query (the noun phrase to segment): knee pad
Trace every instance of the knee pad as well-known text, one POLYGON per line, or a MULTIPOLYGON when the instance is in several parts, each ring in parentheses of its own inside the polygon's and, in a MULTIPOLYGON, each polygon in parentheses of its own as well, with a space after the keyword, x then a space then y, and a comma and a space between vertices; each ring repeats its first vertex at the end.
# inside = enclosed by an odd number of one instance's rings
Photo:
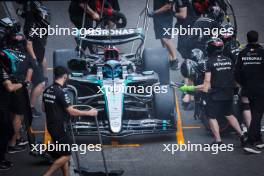
POLYGON ((243 103, 242 101, 241 107, 243 111, 250 110, 250 106, 249 103, 243 103))

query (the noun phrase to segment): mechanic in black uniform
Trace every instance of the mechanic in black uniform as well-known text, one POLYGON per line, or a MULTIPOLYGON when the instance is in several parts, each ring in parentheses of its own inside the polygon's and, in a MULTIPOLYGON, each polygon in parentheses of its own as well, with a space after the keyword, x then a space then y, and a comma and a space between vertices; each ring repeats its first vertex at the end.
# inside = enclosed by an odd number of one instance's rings
POLYGON ((218 123, 216 119, 220 115, 224 115, 227 119, 230 124, 236 131, 240 137, 242 145, 245 139, 237 119, 233 114, 233 103, 234 89, 235 85, 233 73, 233 67, 231 59, 223 56, 223 50, 224 44, 222 40, 218 38, 214 38, 208 41, 206 49, 208 54, 208 58, 205 76, 203 85, 193 86, 183 86, 179 89, 185 92, 186 91, 191 91, 198 90, 202 91, 207 92, 208 96, 206 103, 206 114, 209 120, 210 127, 215 139, 214 144, 222 145, 222 140, 220 136, 219 127, 218 123))
POLYGON ((238 57, 238 61, 236 65, 235 74, 236 80, 242 87, 249 100, 249 106, 251 110, 252 118, 248 132, 248 137, 247 144, 244 148, 245 151, 252 153, 260 153, 259 149, 264 148, 264 144, 261 137, 261 121, 264 114, 264 91, 263 93, 264 87, 264 50, 261 45, 258 44, 258 32, 254 31, 249 31, 247 34, 248 45, 241 51, 238 57))
MULTIPOLYGON (((225 45, 223 53, 224 56, 231 58, 234 65, 238 62, 237 61, 238 55, 241 49, 240 47, 240 43, 236 40, 235 35, 235 34, 230 33, 227 31, 226 33, 222 33, 219 37, 223 40, 225 45)), ((241 92, 241 104, 240 106, 242 110, 243 118, 244 123, 247 129, 249 128, 251 119, 251 114, 248 97, 247 98, 246 91, 242 89, 241 92)), ((232 27, 234 32, 235 30, 233 26, 229 24, 226 24, 221 27, 227 29, 225 30, 230 30, 232 27)))
MULTIPOLYGON (((93 28, 93 21, 99 21, 100 19, 100 15, 97 13, 96 8, 96 1, 94 0, 72 0, 71 2, 68 10, 71 22, 74 24, 77 29, 81 29, 83 27, 87 29, 92 28, 93 28), (85 17, 84 26, 82 26, 83 24, 83 14, 85 14, 85 17)), ((94 53, 92 45, 85 42, 83 42, 81 47, 83 51, 84 50, 88 47, 90 53, 94 53)))
POLYGON ((37 99, 42 93, 44 89, 45 85, 45 81, 48 82, 46 75, 45 77, 47 66, 47 61, 45 57, 45 49, 47 42, 47 35, 40 37, 40 35, 35 33, 32 29, 43 28, 47 28, 50 23, 50 15, 46 7, 37 1, 27 1, 25 5, 25 15, 24 34, 27 40, 26 50, 33 59, 33 68, 32 83, 32 87, 30 99, 32 111, 34 117, 41 117, 41 112, 37 111, 35 107, 37 99))
MULTIPOLYGON (((212 6, 206 11, 202 14, 200 14, 200 16, 195 22, 193 26, 193 28, 203 29, 202 30, 203 32, 208 30, 209 28, 211 32, 214 29, 220 29, 222 23, 224 19, 224 13, 222 9, 221 9, 217 6, 212 6)), ((195 48, 202 50, 206 55, 206 44, 208 40, 213 36, 212 32, 211 35, 205 35, 202 33, 203 34, 193 35, 189 36, 188 41, 188 51, 190 51, 195 48)), ((198 14, 200 13, 198 12, 197 12, 198 14)))
POLYGON ((7 152, 8 142, 12 137, 14 135, 14 131, 11 118, 10 109, 10 93, 13 92, 17 91, 22 88, 23 85, 21 83, 17 84, 13 84, 11 81, 10 76, 9 78, 10 69, 4 60, 6 60, 7 56, 2 52, 0 52, 0 98, 0 149, 0 170, 8 170, 14 165, 11 162, 6 160, 5 157, 5 153, 7 152))
POLYGON ((179 69, 179 62, 177 58, 176 57, 176 52, 174 44, 171 38, 171 35, 167 34, 164 28, 169 29, 171 29, 173 25, 173 6, 174 0, 154 0, 154 6, 153 11, 149 11, 148 14, 149 17, 153 17, 154 26, 154 30, 156 39, 160 39, 163 47, 166 47, 169 53, 169 57, 171 69, 175 70, 179 69))
MULTIPOLYGON (((177 23, 175 24, 175 28, 180 28, 181 25, 182 27, 183 28, 188 28, 188 26, 191 27, 198 18, 197 14, 196 14, 190 1, 188 0, 176 0, 175 3, 175 8, 176 12, 175 16, 177 19, 177 23)), ((178 43, 177 48, 183 59, 186 59, 190 57, 189 52, 186 47, 187 37, 186 35, 179 35, 178 38, 178 43)))
MULTIPOLYGON (((177 19, 177 23, 175 24, 175 28, 179 28, 181 27, 187 29, 188 27, 192 27, 192 26, 197 19, 198 17, 194 11, 192 4, 189 0, 176 0, 175 3, 175 8, 176 12, 175 16, 177 19)), ((188 44, 187 45, 188 39, 188 35, 178 35, 178 40, 177 49, 178 51, 181 55, 183 59, 185 59, 189 58, 190 54, 189 55, 190 51, 189 52, 187 48, 188 44)), ((191 101, 195 98, 189 94, 188 93, 184 94, 182 101, 183 108, 186 110, 192 110, 193 108, 191 101)), ((191 80, 187 78, 184 79, 185 84, 190 85, 192 84, 191 80)))
MULTIPOLYGON (((200 6, 195 5, 196 1, 193 1, 193 9, 195 12, 197 16, 196 15, 196 20, 191 27, 191 28, 195 28, 199 29, 203 32, 207 29, 220 28, 220 24, 223 20, 224 16, 224 12, 219 8, 216 6, 211 6, 210 8, 209 4, 205 3, 206 1, 201 4, 199 3, 200 6)), ((185 36, 184 41, 185 39, 184 48, 182 52, 186 60, 186 58, 191 58, 190 54, 193 49, 199 49, 203 51, 205 56, 206 54, 206 48, 205 50, 206 42, 212 37, 212 33, 211 35, 196 34, 198 35, 193 35, 185 36)), ((182 104, 184 109, 188 110, 192 110, 193 108, 193 103, 191 103, 193 99, 193 97, 187 93, 185 93, 182 100, 182 104)), ((189 79, 185 79, 185 84, 187 85, 191 85, 192 83, 189 79)), ((181 36, 180 39, 181 41, 181 36)))
POLYGON ((226 30, 226 32, 224 33, 222 32, 219 37, 219 38, 223 40, 224 44, 224 49, 223 54, 227 57, 231 58, 234 65, 235 65, 239 51, 240 47, 240 43, 237 40, 235 35, 235 31, 234 27, 230 24, 223 24, 221 27, 221 28, 226 30), (229 31, 233 31, 234 32, 229 32, 229 31))
MULTIPOLYGON (((27 57, 24 53, 26 53, 25 48, 25 38, 20 32, 21 26, 16 20, 10 19, 13 23, 12 25, 3 28, 5 32, 4 38, 1 41, 1 48, 5 49, 4 53, 13 52, 17 58, 15 66, 17 71, 10 76, 12 83, 24 82, 26 80, 27 74, 31 64, 31 59, 27 57)), ((8 152, 13 153, 23 151, 23 147, 17 147, 19 146, 27 144, 26 140, 22 138, 21 134, 21 128, 24 112, 27 108, 26 104, 24 100, 24 91, 25 90, 21 89, 11 94, 11 104, 10 111, 12 112, 13 124, 15 133, 12 138, 9 142, 8 152)))
POLYGON ((102 12, 102 16, 100 21, 96 26, 103 28, 109 29, 118 28, 124 28, 124 26, 120 27, 115 24, 115 22, 119 21, 117 18, 116 20, 114 16, 118 15, 120 15, 115 12, 120 12, 120 8, 119 1, 117 0, 96 0, 96 9, 97 13, 101 15, 101 11, 102 12), (103 13, 102 10, 102 6, 103 2, 104 4, 103 13))
MULTIPOLYGON (((54 83, 45 90, 43 94, 43 109, 46 113, 47 128, 52 138, 53 142, 58 142, 58 144, 72 144, 72 140, 70 136, 66 131, 65 127, 65 123, 67 123, 70 117, 68 116, 97 116, 97 109, 85 110, 80 111, 74 108, 70 103, 71 102, 69 97, 63 88, 68 78, 68 72, 66 68, 59 66, 54 69, 54 83)), ((69 167, 68 163, 70 159, 71 151, 56 151, 56 154, 58 157, 45 173, 44 176, 49 176, 53 174, 57 169, 61 168, 63 172, 64 176, 69 176, 69 167)))
MULTIPOLYGON (((15 92, 11 93, 11 103, 10 110, 12 114, 13 120, 14 133, 15 133, 12 138, 9 142, 8 151, 8 153, 14 153, 22 151, 26 148, 23 147, 29 142, 21 137, 21 131, 22 121, 28 107, 27 106, 26 102, 28 97, 25 93, 24 89, 20 89, 15 92)), ((17 54, 18 59, 16 66, 16 71, 13 75, 12 73, 11 79, 12 83, 26 82, 29 83, 31 78, 30 79, 31 74, 29 69, 32 69, 32 59, 27 54, 26 56, 25 41, 26 43, 25 38, 22 34, 13 34, 15 35, 8 37, 10 38, 7 43, 7 48, 13 50, 18 53, 17 54)))

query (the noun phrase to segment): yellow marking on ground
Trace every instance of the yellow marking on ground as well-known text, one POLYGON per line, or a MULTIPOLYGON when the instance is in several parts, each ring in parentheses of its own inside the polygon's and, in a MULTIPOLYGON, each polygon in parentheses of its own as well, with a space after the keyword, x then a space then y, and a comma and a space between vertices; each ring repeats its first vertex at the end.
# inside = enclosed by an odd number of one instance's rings
POLYGON ((44 131, 36 131, 32 129, 32 127, 29 128, 30 132, 30 133, 35 134, 42 134, 46 132, 44 131))
POLYGON ((184 126, 181 128, 186 129, 199 129, 204 127, 197 125, 186 125, 188 126, 184 126))
POLYGON ((103 145, 103 147, 108 148, 113 148, 111 147, 118 148, 136 148, 142 146, 139 144, 120 144, 114 145, 110 144, 112 145, 103 145))
POLYGON ((44 134, 46 132, 44 131, 38 131, 32 130, 31 132, 34 134, 44 134))
POLYGON ((140 144, 119 144, 118 140, 114 139, 113 140, 112 138, 111 143, 110 145, 103 145, 104 147, 109 148, 113 147, 118 148, 134 147, 140 147, 140 144))
POLYGON ((46 144, 50 143, 48 142, 53 140, 51 138, 51 137, 47 129, 47 126, 45 122, 45 130, 44 135, 44 139, 43 143, 46 144))
MULTIPOLYGON (((119 162, 117 163, 124 162, 140 162, 143 160, 139 159, 106 159, 106 162, 119 162)), ((98 159, 100 160, 94 160, 91 162, 100 162, 100 163, 104 161, 102 160, 98 159)))
POLYGON ((111 145, 116 146, 114 145, 119 145, 119 143, 116 139, 112 139, 111 141, 111 145))
POLYGON ((176 105, 177 119, 177 128, 176 135, 178 144, 184 144, 185 142, 183 132, 182 125, 181 114, 179 104, 178 97, 176 93, 176 91, 174 92, 175 96, 176 105))

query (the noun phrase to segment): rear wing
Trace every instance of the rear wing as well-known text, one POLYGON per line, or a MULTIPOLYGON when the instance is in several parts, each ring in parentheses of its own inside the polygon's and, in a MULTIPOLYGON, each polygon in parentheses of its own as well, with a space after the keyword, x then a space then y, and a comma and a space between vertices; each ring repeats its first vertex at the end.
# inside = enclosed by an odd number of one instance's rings
POLYGON ((144 42, 145 36, 144 32, 142 28, 120 29, 109 29, 111 30, 106 29, 102 29, 98 28, 99 29, 88 30, 85 37, 78 37, 79 40, 82 39, 82 42, 98 45, 103 45, 101 46, 110 45, 119 45, 131 42, 138 40, 142 43, 141 44, 144 42))

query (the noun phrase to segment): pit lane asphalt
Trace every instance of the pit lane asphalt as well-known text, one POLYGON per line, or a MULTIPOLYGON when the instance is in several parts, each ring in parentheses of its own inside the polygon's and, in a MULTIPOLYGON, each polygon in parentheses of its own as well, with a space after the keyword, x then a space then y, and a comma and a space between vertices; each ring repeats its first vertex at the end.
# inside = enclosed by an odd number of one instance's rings
MULTIPOLYGON (((160 135, 123 138, 117 141, 103 139, 108 146, 105 151, 109 169, 121 169, 125 170, 124 176, 223 176, 246 176, 250 175, 263 176, 264 169, 263 164, 264 154, 256 155, 244 155, 242 150, 238 148, 239 142, 237 138, 234 134, 223 136, 223 141, 227 144, 231 143, 235 145, 235 151, 231 152, 221 152, 216 155, 206 152, 176 152, 174 156, 167 152, 161 152, 164 149, 163 144, 177 144, 176 134, 170 135, 160 135)), ((260 42, 264 42, 263 33, 264 29, 263 16, 263 12, 264 2, 257 0, 246 1, 236 0, 232 0, 238 18, 239 34, 239 38, 244 44, 245 40, 245 35, 248 30, 253 29, 258 30, 261 34, 260 42)), ((29 156, 27 152, 10 155, 7 157, 15 163, 14 169, 6 172, 0 172, 0 176, 34 176, 41 175, 49 167, 40 159, 29 156)), ((185 143, 190 142, 196 144, 203 144, 212 142, 211 134, 202 127, 199 121, 193 120, 192 112, 186 112, 181 109, 181 116, 185 143)), ((52 14, 52 26, 58 25, 62 27, 67 27, 72 25, 68 17, 67 10, 69 2, 62 1, 60 2, 46 2, 52 14)), ((46 56, 48 60, 49 67, 52 67, 52 54, 54 50, 65 48, 75 48, 75 43, 72 37, 66 36, 51 36, 48 41, 46 56)), ((127 0, 120 0, 122 11, 126 13, 128 17, 128 27, 134 27, 139 13, 144 5, 144 0, 131 1, 127 0)), ((81 155, 81 160, 82 166, 93 169, 103 169, 101 155, 97 152, 90 152, 85 155, 81 155)), ((160 42, 154 39, 152 20, 147 40, 146 47, 160 47, 160 42)), ((34 126, 36 130, 44 127, 42 118, 34 120, 34 126)), ((97 143, 95 139, 81 137, 79 143, 97 143)), ((179 81, 182 79, 178 72, 171 72, 172 80, 179 81)), ((59 172, 54 175, 58 176, 62 174, 59 172)), ((50 81, 52 76, 50 71, 49 75, 50 81)))

